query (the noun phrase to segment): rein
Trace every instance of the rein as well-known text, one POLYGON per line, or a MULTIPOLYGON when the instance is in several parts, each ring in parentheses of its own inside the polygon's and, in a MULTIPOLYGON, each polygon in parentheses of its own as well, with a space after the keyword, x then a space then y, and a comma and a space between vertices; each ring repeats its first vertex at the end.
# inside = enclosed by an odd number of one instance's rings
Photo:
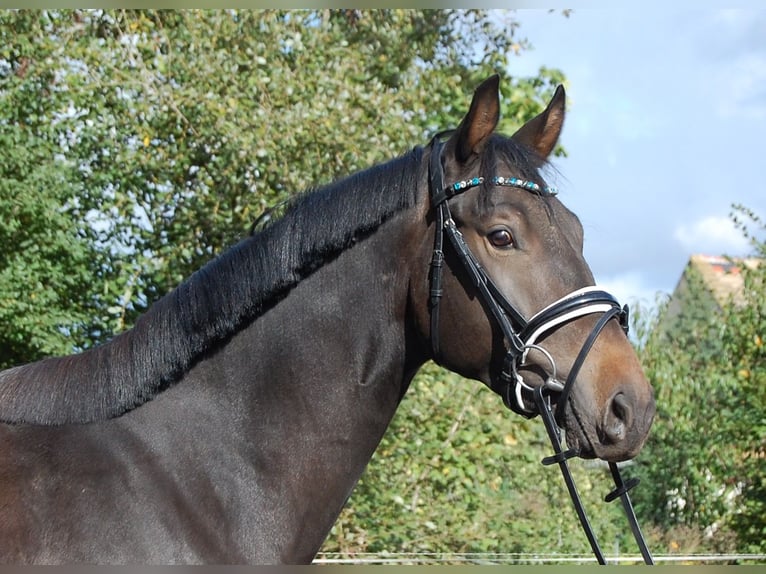
MULTIPOLYGON (((439 306, 442 295, 442 273, 444 262, 444 239, 445 235, 489 312, 500 327, 506 343, 506 353, 499 379, 504 385, 501 395, 507 407, 526 418, 541 415, 554 451, 553 455, 541 460, 544 465, 558 464, 582 527, 599 564, 607 563, 594 534, 567 463, 568 459, 580 455, 576 449, 564 450, 561 443, 561 426, 565 407, 578 373, 597 337, 612 318, 616 318, 627 335, 628 329, 628 307, 621 307, 614 296, 596 287, 585 287, 566 295, 540 311, 527 320, 508 300, 484 270, 464 239, 451 215, 447 200, 470 189, 485 184, 485 177, 477 177, 445 186, 442 160, 442 132, 434 137, 431 143, 429 170, 430 201, 436 216, 434 244, 429 277, 430 283, 429 301, 431 340, 434 360, 440 363, 441 353, 439 338, 439 306), (535 342, 543 335, 565 323, 596 312, 601 315, 585 341, 564 384, 556 378, 556 366, 553 357, 535 342), (531 349, 541 352, 551 364, 551 371, 542 386, 533 386, 526 383, 519 371, 531 349), (557 395, 555 412, 550 399, 553 394, 557 395), (526 406, 528 401, 536 407, 531 409, 526 406)), ((640 482, 637 478, 624 482, 615 462, 608 465, 616 488, 604 498, 607 503, 620 497, 634 536, 646 564, 654 564, 653 559, 641 532, 628 492, 640 482)), ((555 190, 524 179, 494 176, 486 180, 492 185, 514 187, 542 195, 555 195, 555 190)))

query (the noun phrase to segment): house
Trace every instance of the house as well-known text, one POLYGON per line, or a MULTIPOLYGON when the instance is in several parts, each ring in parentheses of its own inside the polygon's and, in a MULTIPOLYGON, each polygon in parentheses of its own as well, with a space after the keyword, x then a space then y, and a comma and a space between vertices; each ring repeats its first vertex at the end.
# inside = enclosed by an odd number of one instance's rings
POLYGON ((755 268, 759 263, 759 258, 736 258, 714 255, 692 255, 668 301, 657 327, 659 333, 672 335, 679 329, 686 329, 691 323, 720 312, 728 302, 743 303, 744 282, 742 274, 742 268, 755 268))

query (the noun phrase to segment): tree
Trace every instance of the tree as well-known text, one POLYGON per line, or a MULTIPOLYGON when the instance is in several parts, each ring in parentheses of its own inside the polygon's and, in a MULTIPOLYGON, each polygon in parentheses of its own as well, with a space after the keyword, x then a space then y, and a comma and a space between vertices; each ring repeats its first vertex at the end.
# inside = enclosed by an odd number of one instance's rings
POLYGON ((32 63, 54 58, 58 49, 53 38, 37 34, 38 18, 33 12, 14 13, 13 28, 5 25, 10 13, 0 14, 0 140, 3 152, 0 156, 0 367, 34 360, 50 354, 65 354, 89 342, 97 310, 92 306, 94 289, 91 280, 98 270, 99 253, 90 229, 81 224, 84 215, 80 201, 81 187, 77 164, 62 154, 61 135, 74 126, 57 101, 52 86, 56 81, 54 70, 32 63))
MULTIPOLYGON (((710 311, 709 295, 700 279, 691 278, 687 299, 671 333, 663 330, 645 340, 640 348, 640 356, 657 393, 658 410, 653 429, 637 470, 653 487, 637 494, 637 508, 645 520, 651 520, 663 533, 668 550, 733 550, 763 553, 766 530, 763 461, 766 456, 766 421, 763 410, 766 398, 766 352, 762 346, 766 326, 766 265, 743 269, 744 289, 740 300, 733 299, 716 312, 710 311)), ((756 214, 742 206, 734 206, 733 219, 752 243, 755 256, 763 260, 766 250, 763 234, 766 227, 756 214)), ((655 317, 655 323, 663 318, 661 312, 655 317)))

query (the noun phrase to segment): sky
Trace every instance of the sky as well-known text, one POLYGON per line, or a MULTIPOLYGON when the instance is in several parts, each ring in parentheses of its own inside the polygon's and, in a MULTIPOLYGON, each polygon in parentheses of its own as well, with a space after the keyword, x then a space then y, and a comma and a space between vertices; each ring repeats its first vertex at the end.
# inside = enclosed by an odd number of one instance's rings
POLYGON ((509 70, 512 75, 535 75, 540 66, 558 68, 566 74, 567 115, 561 141, 569 157, 553 159, 560 199, 581 218, 585 231, 585 255, 599 284, 612 292, 622 302, 653 305, 657 293, 672 293, 691 254, 745 256, 753 249, 731 222, 732 204, 739 203, 766 218, 766 9, 725 10, 664 8, 647 10, 576 9, 567 17, 540 9, 518 10, 516 15, 521 24, 518 34, 531 42, 533 49, 510 58, 509 70))

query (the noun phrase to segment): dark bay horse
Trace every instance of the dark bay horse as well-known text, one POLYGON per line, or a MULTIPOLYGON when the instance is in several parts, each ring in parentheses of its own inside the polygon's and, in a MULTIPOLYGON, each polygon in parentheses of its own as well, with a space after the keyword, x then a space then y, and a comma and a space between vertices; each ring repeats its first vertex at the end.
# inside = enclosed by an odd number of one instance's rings
POLYGON ((612 297, 598 290, 582 254, 583 230, 577 218, 559 201, 540 175, 563 127, 565 104, 561 87, 545 110, 510 138, 494 133, 499 116, 498 77, 492 77, 477 87, 468 112, 456 130, 397 158, 300 196, 280 218, 217 257, 152 306, 131 329, 103 345, 77 355, 50 358, 0 372, 0 532, 0 562, 9 563, 298 563, 312 560, 373 453, 416 371, 429 359, 489 386, 522 415, 535 415, 529 391, 546 384, 557 406, 557 420, 580 455, 618 462, 635 456, 643 445, 654 414, 653 392, 619 323, 612 297))

